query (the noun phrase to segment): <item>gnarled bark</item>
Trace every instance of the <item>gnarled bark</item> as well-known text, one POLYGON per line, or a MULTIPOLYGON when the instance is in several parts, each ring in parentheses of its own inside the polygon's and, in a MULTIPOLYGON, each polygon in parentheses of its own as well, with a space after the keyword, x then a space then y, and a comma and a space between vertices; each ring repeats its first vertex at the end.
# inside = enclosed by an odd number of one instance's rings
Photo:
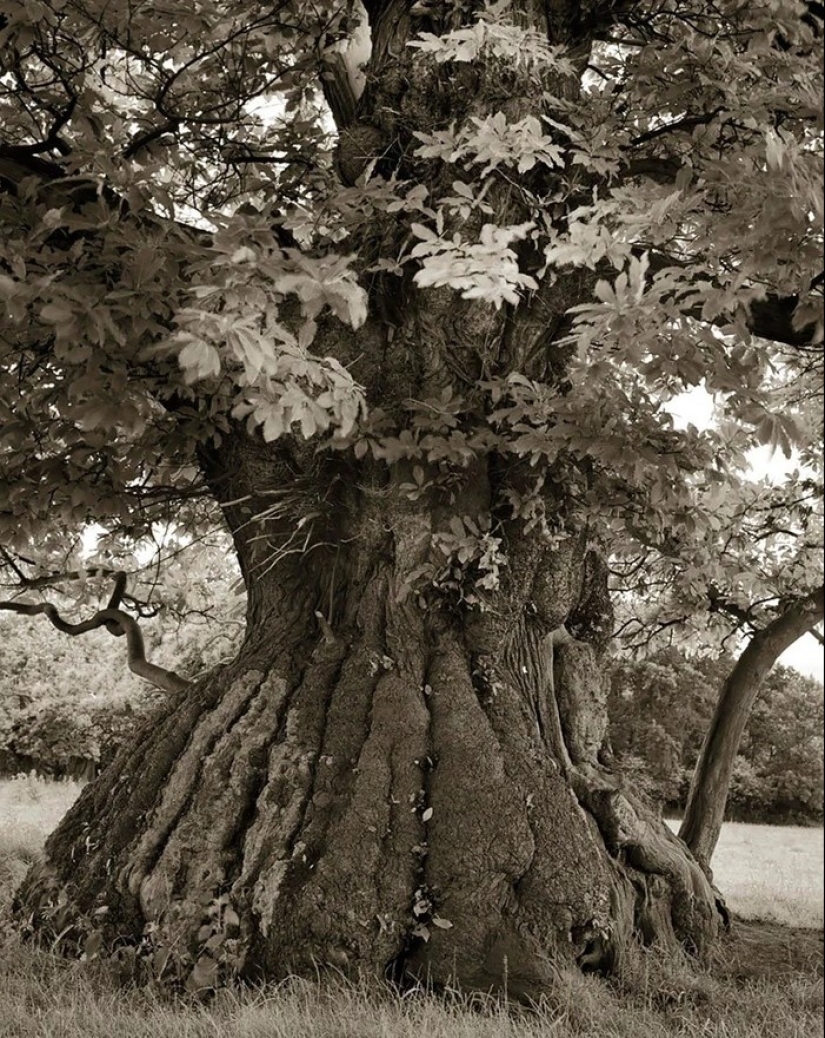
MULTIPOLYGON (((428 557, 443 511, 432 499, 410 501, 401 482, 378 479, 366 464, 357 481, 340 477, 340 460, 317 461, 312 488, 327 487, 328 507, 309 554, 282 553, 278 565, 267 570, 267 558, 289 539, 283 510, 274 516, 262 477, 285 473, 285 448, 266 447, 240 434, 203 462, 208 478, 224 500, 250 590, 249 631, 237 661, 175 695, 80 798, 47 844, 46 862, 32 871, 18 895, 18 913, 37 931, 109 953, 128 942, 155 973, 207 987, 235 976, 279 977, 331 965, 350 975, 494 989, 532 998, 551 987, 556 968, 619 970, 635 937, 703 952, 717 926, 713 891, 685 847, 598 763, 605 727, 602 663, 609 619, 604 566, 583 532, 558 543, 513 521, 507 525, 508 562, 480 610, 416 582, 414 575, 428 557)), ((466 506, 491 492, 480 470, 465 484, 466 506)))

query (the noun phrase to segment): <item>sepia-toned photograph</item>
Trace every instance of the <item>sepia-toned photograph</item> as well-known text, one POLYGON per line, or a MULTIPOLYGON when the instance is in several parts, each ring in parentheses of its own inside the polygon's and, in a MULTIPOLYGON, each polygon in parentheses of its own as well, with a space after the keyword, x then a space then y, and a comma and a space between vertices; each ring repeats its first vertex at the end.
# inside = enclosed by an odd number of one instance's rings
POLYGON ((0 1038, 823 1038, 823 800, 825 744, 825 351, 823 344, 825 269, 825 3, 792 0, 0 0, 0 1038))

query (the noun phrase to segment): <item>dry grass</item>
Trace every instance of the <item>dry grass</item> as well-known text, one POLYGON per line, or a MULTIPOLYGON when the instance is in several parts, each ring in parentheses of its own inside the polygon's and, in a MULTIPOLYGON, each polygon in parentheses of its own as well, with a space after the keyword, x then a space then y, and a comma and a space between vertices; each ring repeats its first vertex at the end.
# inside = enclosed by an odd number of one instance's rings
POLYGON ((0 780, 0 902, 6 902, 10 893, 22 879, 28 867, 37 857, 47 836, 57 824, 79 794, 82 785, 73 781, 51 782, 32 776, 22 776, 11 779, 0 780))
POLYGON ((562 982, 552 1001, 529 1012, 485 998, 383 998, 347 983, 294 981, 256 991, 222 992, 207 1005, 162 997, 148 989, 122 991, 104 972, 7 943, 5 950, 12 953, 0 971, 4 1010, 0 1031, 2 1038, 226 1038, 609 1038, 813 1038, 822 1032, 822 984, 814 975, 797 972, 783 976, 780 983, 762 978, 740 983, 669 967, 650 956, 637 977, 620 989, 593 978, 580 977, 562 982))
MULTIPOLYGON (((12 932, 0 938, 0 1038, 298 1038, 712 1038, 814 1038, 822 1033, 822 934, 769 924, 740 924, 734 937, 724 940, 712 969, 699 974, 647 952, 634 972, 619 986, 585 976, 562 980, 551 1002, 528 1013, 487 999, 382 998, 342 982, 309 983, 300 980, 259 990, 221 993, 207 1005, 164 997, 151 990, 123 990, 101 964, 69 962, 20 944, 12 932)), ((0 901, 7 902, 13 887, 38 852, 44 837, 77 793, 77 784, 53 785, 29 778, 0 785, 0 901)), ((752 844, 754 858, 764 841, 752 844)), ((773 871, 764 876, 767 892, 773 871)))
POLYGON ((54 828, 77 797, 82 787, 81 783, 69 780, 57 782, 50 781, 31 775, 0 780, 0 818, 3 823, 3 832, 18 831, 25 839, 36 839, 40 845, 47 834, 54 828))

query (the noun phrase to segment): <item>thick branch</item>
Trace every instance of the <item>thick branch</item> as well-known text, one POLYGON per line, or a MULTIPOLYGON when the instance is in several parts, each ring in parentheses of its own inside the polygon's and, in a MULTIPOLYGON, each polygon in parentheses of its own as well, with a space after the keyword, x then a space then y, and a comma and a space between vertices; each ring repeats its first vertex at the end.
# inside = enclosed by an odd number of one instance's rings
POLYGON ((42 201, 52 207, 71 205, 76 207, 95 202, 101 192, 108 203, 123 215, 129 211, 128 203, 105 185, 101 186, 95 181, 86 176, 68 176, 59 164, 30 153, 26 147, 10 145, 0 140, 0 191, 16 194, 21 182, 33 176, 40 182, 38 195, 42 201))
POLYGON ((371 53, 371 36, 367 13, 363 11, 355 13, 355 20, 348 38, 339 41, 324 49, 321 56, 322 63, 321 82, 324 94, 338 129, 342 130, 352 125, 356 120, 356 109, 366 83, 363 67, 368 61, 371 53))
MULTIPOLYGON (((798 348, 815 345, 822 342, 822 330, 814 321, 803 328, 794 328, 793 318, 800 301, 799 295, 785 296, 770 295, 763 299, 752 303, 745 323, 750 334, 798 348)), ((648 252, 651 274, 671 267, 685 267, 681 261, 662 252, 648 252)), ((731 314, 724 313, 710 320, 711 324, 722 326, 730 323, 731 314)), ((701 306, 696 306, 694 312, 688 312, 687 316, 706 321, 701 306)), ((811 281, 811 288, 820 283, 821 275, 811 281)))
MULTIPOLYGON (((111 577, 116 579, 116 588, 121 577, 124 583, 123 590, 117 603, 109 603, 109 608, 117 608, 121 601, 127 603, 141 618, 146 619, 156 616, 160 610, 159 606, 125 593, 126 574, 106 567, 95 567, 85 570, 76 570, 58 571, 35 577, 28 577, 16 566, 5 549, 0 548, 0 556, 14 572, 19 581, 14 584, 0 584, 13 592, 37 591, 46 588, 54 588, 66 583, 91 578, 111 577)), ((117 630, 118 636, 124 632, 117 630)))
POLYGON ((23 603, 4 601, 0 603, 0 609, 24 615, 45 615, 56 629, 71 636, 77 636, 104 626, 114 636, 125 636, 127 643, 127 657, 129 670, 166 692, 177 692, 188 688, 191 683, 172 671, 151 663, 146 659, 144 641, 137 621, 118 607, 125 591, 126 575, 121 573, 117 577, 112 595, 106 609, 100 610, 89 619, 78 623, 71 623, 63 619, 55 606, 50 603, 23 603))
POLYGON ((770 296, 763 300, 754 302, 751 306, 748 322, 748 329, 758 337, 783 343, 797 348, 815 345, 822 342, 821 330, 817 333, 817 326, 814 322, 800 329, 796 329, 793 324, 793 317, 800 300, 798 294, 787 297, 770 296))
MULTIPOLYGON (((33 175, 43 181, 42 196, 49 205, 56 206, 71 202, 76 205, 97 197, 98 186, 88 179, 66 177, 60 166, 31 154, 24 149, 3 144, 0 140, 0 189, 15 191, 22 180, 33 175)), ((800 348, 816 345, 821 339, 822 334, 816 323, 810 323, 800 329, 794 328, 793 317, 800 300, 798 295, 785 296, 769 296, 762 300, 752 303, 746 323, 750 332, 758 337, 800 348)), ((347 78, 346 63, 342 61, 333 76, 336 86, 347 91, 347 102, 338 112, 336 117, 340 126, 345 126, 354 114, 355 99, 347 78)), ((663 253, 650 252, 649 256, 651 273, 681 264, 678 260, 663 253)), ((125 201, 112 193, 105 192, 108 200, 125 212, 127 205, 125 201)), ((721 315, 711 323, 722 325, 728 323, 729 315, 721 315)), ((612 276, 612 267, 606 265, 605 276, 612 276)), ((695 318, 701 319, 701 307, 696 307, 695 318)), ((324 85, 326 90, 331 84, 331 80, 324 85)))
POLYGON ((712 585, 708 588, 708 597, 710 604, 709 611, 723 613, 736 622, 737 627, 748 626, 753 630, 755 625, 754 617, 751 609, 742 607, 733 601, 726 598, 716 586, 712 585))

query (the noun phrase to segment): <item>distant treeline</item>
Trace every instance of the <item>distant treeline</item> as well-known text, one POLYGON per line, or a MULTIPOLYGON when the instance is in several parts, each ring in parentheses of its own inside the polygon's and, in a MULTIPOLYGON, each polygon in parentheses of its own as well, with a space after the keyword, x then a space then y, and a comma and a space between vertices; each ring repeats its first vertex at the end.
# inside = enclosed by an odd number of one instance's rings
MULTIPOLYGON (((674 813, 684 806, 693 769, 722 684, 735 662, 727 656, 706 659, 690 658, 678 650, 669 649, 643 660, 612 663, 608 704, 612 748, 622 770, 630 773, 644 790, 674 813)), ((805 824, 823 824, 823 685, 781 665, 774 668, 762 687, 747 726, 735 764, 726 815, 729 820, 805 824)))

